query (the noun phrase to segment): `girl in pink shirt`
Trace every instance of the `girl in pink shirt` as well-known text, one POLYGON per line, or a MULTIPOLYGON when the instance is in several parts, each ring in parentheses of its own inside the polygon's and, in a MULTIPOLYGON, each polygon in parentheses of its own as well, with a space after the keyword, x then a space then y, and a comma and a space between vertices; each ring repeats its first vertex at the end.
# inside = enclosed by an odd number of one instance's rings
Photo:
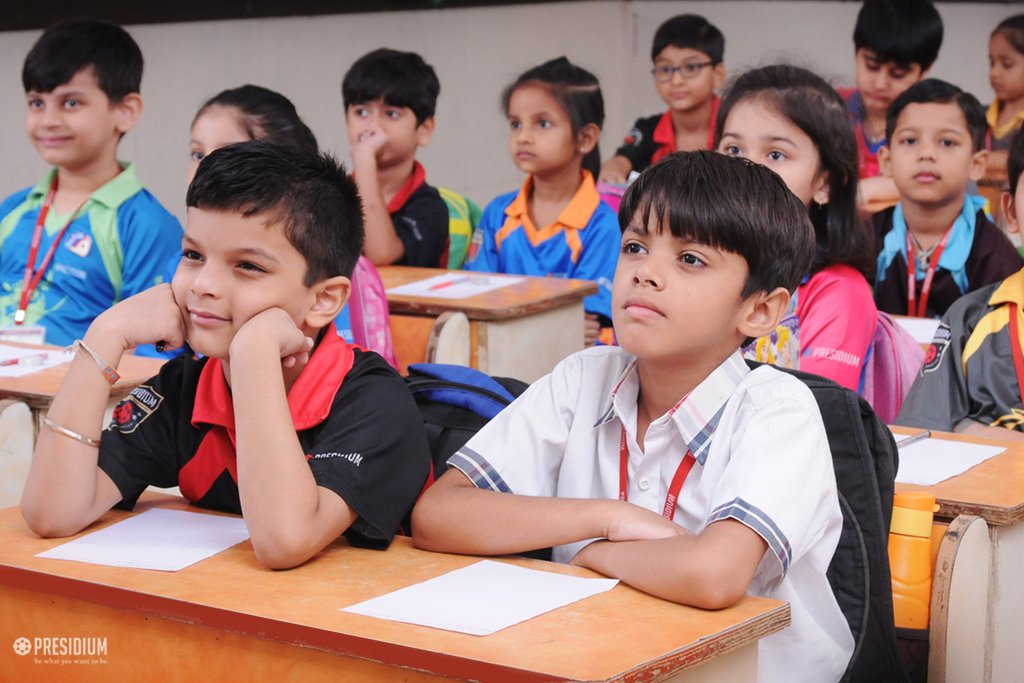
POLYGON ((817 248, 812 268, 796 292, 794 313, 798 324, 800 370, 824 376, 856 391, 860 386, 862 372, 877 325, 877 311, 867 277, 872 265, 869 235, 855 213, 858 175, 857 148, 842 99, 826 81, 807 70, 789 65, 774 65, 750 70, 736 79, 723 99, 717 119, 717 151, 767 165, 783 178, 789 188, 807 207, 816 232, 817 248))

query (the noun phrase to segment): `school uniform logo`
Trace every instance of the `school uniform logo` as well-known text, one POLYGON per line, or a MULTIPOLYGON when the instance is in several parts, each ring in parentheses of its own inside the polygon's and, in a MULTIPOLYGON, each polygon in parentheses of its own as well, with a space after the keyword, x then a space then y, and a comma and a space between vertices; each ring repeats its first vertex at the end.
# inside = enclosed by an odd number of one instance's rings
POLYGON ((134 388, 130 394, 115 407, 109 429, 116 429, 124 433, 132 433, 147 419, 155 412, 165 398, 151 387, 144 384, 134 388))
POLYGON ((325 452, 327 453, 310 454, 306 454, 306 460, 312 460, 325 459, 340 458, 348 461, 352 463, 356 466, 360 466, 363 459, 362 454, 357 452, 350 452, 346 453, 336 452, 325 452))
POLYGON ((72 232, 65 240, 64 244, 66 249, 70 252, 84 259, 90 252, 93 242, 92 238, 89 234, 81 232, 72 232))
POLYGON ((624 145, 635 146, 639 145, 643 139, 643 134, 638 128, 634 128, 624 137, 624 145))
POLYGON ((949 325, 945 323, 941 323, 937 329, 933 340, 926 353, 921 373, 923 374, 934 371, 940 367, 951 339, 951 331, 949 325))

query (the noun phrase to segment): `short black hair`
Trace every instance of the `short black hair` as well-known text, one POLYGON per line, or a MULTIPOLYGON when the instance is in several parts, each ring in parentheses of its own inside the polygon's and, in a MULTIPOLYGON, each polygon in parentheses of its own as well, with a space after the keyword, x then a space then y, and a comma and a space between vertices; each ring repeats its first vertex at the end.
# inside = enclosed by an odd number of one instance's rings
POLYGON ((749 273, 741 295, 745 298, 759 292, 770 292, 779 286, 793 292, 808 272, 815 249, 815 236, 806 209, 778 175, 765 166, 744 159, 702 150, 670 154, 644 171, 628 188, 621 203, 618 216, 622 231, 637 218, 646 227, 654 216, 661 231, 669 230, 674 237, 691 240, 741 255, 746 261, 749 273))
POLYGON ((98 85, 112 103, 121 102, 127 95, 140 92, 143 64, 142 52, 134 39, 120 26, 107 22, 86 20, 60 22, 47 28, 30 50, 23 65, 22 78, 25 91, 47 93, 68 82, 81 70, 91 66, 94 70, 98 85))
MULTIPOLYGON (((1019 129, 1013 136, 1008 151, 1007 170, 1009 185, 1009 191, 1011 196, 1016 194, 1019 179, 1024 169, 1024 138, 1019 129)), ((1018 211, 1024 210, 1024 207, 1019 207, 1018 211)))
POLYGON ((193 125, 206 110, 212 106, 232 107, 239 112, 239 122, 250 140, 261 139, 303 147, 315 153, 319 149, 315 136, 306 124, 301 120, 293 103, 284 95, 260 86, 248 84, 239 87, 225 90, 212 97, 203 104, 193 119, 193 125))
POLYGON ((917 64, 924 70, 930 68, 937 58, 943 39, 943 25, 940 15, 930 0, 865 0, 858 15, 853 37, 856 50, 867 49, 873 51, 881 63, 892 62, 906 66, 917 64))
POLYGON ((350 105, 371 102, 380 99, 390 106, 410 108, 414 112, 418 125, 434 115, 440 85, 434 69, 417 53, 399 51, 387 48, 380 48, 364 55, 351 65, 343 79, 341 87, 344 106, 346 110, 350 105))
MULTIPOLYGON (((598 79, 594 74, 570 62, 564 55, 543 63, 524 72, 501 92, 501 109, 507 116, 512 95, 518 88, 528 85, 538 85, 546 89, 549 93, 562 107, 570 121, 572 135, 578 135, 582 128, 593 123, 600 129, 603 125, 605 116, 603 98, 598 79)), ((582 160, 582 167, 590 172, 596 181, 600 173, 601 158, 599 144, 595 143, 594 147, 582 160)))
POLYGON ((946 104, 956 104, 964 114, 971 139, 973 152, 984 149, 988 126, 985 114, 985 110, 976 97, 956 86, 940 79, 926 79, 916 83, 898 96, 888 108, 886 122, 886 145, 891 144, 899 116, 908 105, 929 103, 946 104))
POLYGON ((706 54, 715 65, 722 63, 724 56, 725 40, 721 31, 702 16, 694 14, 685 14, 672 17, 661 24, 655 33, 652 43, 651 58, 653 62, 665 48, 671 46, 682 49, 690 48, 706 54))
POLYGON ((189 208, 237 213, 246 217, 260 215, 282 224, 285 236, 308 262, 304 283, 308 287, 320 281, 339 275, 350 276, 363 248, 364 228, 362 209, 356 186, 344 169, 332 156, 299 147, 259 140, 233 144, 216 150, 203 158, 188 189, 186 203, 189 208))

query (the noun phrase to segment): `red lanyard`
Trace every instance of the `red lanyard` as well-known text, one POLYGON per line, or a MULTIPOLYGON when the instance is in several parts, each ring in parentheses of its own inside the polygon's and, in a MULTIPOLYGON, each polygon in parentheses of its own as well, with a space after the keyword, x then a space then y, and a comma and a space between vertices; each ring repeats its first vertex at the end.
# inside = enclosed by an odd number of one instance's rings
POLYGON ((947 244, 953 228, 951 226, 936 247, 930 259, 922 287, 921 300, 915 308, 916 290, 916 276, 917 264, 915 260, 913 246, 913 239, 908 229, 906 240, 908 283, 908 315, 912 317, 926 317, 926 310, 933 279, 941 256, 947 244))
POLYGON ((52 204, 58 187, 58 179, 56 174, 38 215, 30 246, 22 283, 22 291, 18 307, 14 319, 16 325, 22 325, 26 318, 26 313, 31 297, 49 266, 66 231, 84 205, 84 202, 73 212, 50 245, 39 267, 34 269, 47 215, 52 204))
MULTIPOLYGON (((695 461, 693 454, 688 450, 685 456, 679 464, 669 487, 662 514, 668 520, 672 521, 682 487, 695 461)), ((620 463, 619 500, 627 501, 628 474, 628 459, 629 455, 625 428, 622 426, 620 436, 620 463)))

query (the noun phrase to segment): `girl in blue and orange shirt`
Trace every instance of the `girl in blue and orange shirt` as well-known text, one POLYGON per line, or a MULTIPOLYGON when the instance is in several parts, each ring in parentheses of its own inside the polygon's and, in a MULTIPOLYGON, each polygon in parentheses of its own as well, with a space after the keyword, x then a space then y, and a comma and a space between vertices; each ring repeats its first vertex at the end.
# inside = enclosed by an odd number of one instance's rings
POLYGON ((509 151, 516 166, 528 175, 520 190, 496 197, 486 208, 473 239, 465 269, 477 271, 560 277, 597 281, 599 292, 584 299, 586 344, 591 345, 598 339, 611 340, 611 286, 619 250, 620 232, 616 215, 600 198, 594 184, 600 165, 598 142, 604 117, 603 99, 597 78, 561 56, 522 73, 503 93, 502 106, 509 123, 509 151))

